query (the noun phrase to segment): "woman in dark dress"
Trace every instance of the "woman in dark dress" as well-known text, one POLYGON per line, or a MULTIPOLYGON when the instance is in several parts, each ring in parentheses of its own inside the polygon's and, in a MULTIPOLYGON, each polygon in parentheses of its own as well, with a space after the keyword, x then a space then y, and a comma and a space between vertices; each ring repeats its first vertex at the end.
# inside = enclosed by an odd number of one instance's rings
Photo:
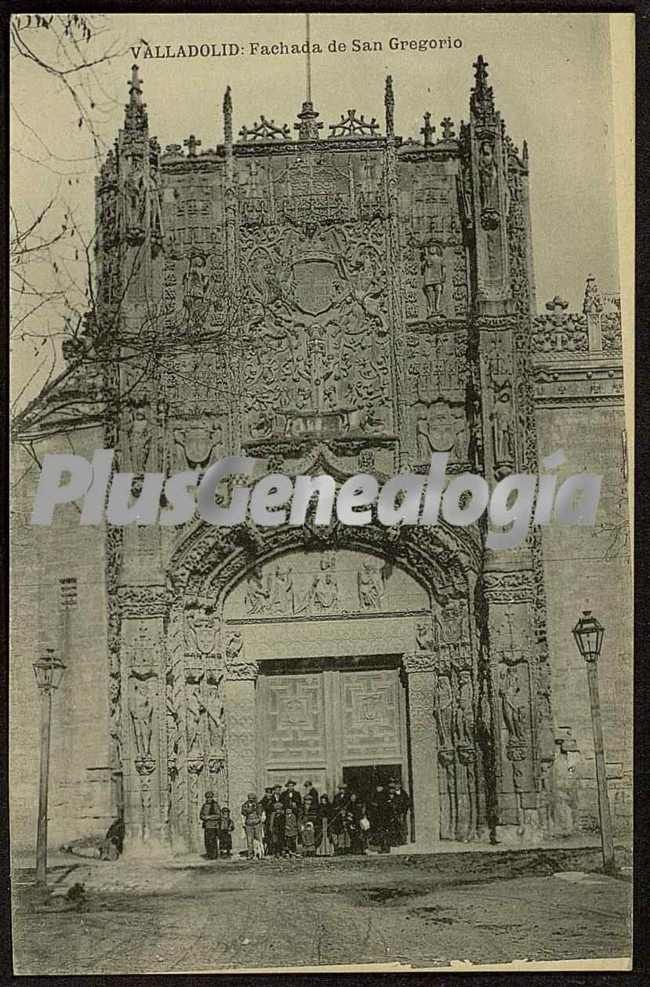
POLYGON ((328 796, 324 794, 320 798, 319 806, 317 811, 315 832, 316 852, 316 856, 330 856, 334 854, 334 847, 332 841, 331 830, 330 826, 331 822, 332 809, 328 796))
POLYGON ((366 850, 366 839, 365 832, 361 825, 361 819, 366 819, 366 807, 364 803, 360 801, 355 793, 351 793, 348 806, 348 810, 350 817, 350 835, 351 841, 350 852, 353 854, 365 854, 366 850))

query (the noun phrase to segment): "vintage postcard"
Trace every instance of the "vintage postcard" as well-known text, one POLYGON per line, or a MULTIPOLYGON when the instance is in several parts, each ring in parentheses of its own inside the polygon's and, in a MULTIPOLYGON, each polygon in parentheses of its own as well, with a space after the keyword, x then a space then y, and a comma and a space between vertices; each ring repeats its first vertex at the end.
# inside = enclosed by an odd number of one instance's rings
POLYGON ((12 653, 10 671, 10 795, 14 960, 16 973, 74 975, 290 970, 631 969, 632 948, 632 585, 630 549, 634 19, 625 14, 19 14, 11 18, 12 653))

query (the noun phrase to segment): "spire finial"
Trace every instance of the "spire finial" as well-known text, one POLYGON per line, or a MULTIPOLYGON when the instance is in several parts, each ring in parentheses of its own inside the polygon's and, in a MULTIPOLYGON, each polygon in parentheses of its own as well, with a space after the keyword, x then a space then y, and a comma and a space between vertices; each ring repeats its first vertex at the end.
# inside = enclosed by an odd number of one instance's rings
POLYGON ((307 12, 305 16, 306 20, 306 94, 305 99, 307 103, 312 103, 311 80, 311 64, 310 41, 310 16, 307 12))
POLYGON ((142 81, 139 76, 139 66, 133 63, 131 71, 131 78, 129 82, 129 94, 131 106, 132 105, 142 106, 142 81))
POLYGON ((223 101, 224 133, 224 141, 225 145, 232 145, 233 136, 232 125, 232 106, 231 87, 227 86, 224 96, 223 101))
POLYGON ((384 104, 385 102, 385 118, 386 134, 389 138, 394 136, 394 95, 392 81, 392 75, 386 76, 384 104))
POLYGON ((473 66, 475 70, 475 84, 471 93, 470 106, 473 114, 484 122, 492 121, 495 113, 493 93, 492 87, 488 85, 488 64, 480 53, 473 66))
POLYGON ((294 129, 298 131, 298 137, 299 141, 319 140, 318 130, 322 128, 323 124, 317 120, 319 114, 314 108, 312 100, 310 21, 310 15, 306 13, 306 62, 305 66, 306 78, 305 97, 301 111, 297 115, 299 122, 294 124, 294 129))
POLYGON ((133 64, 131 70, 131 77, 128 81, 129 91, 129 102, 125 108, 125 126, 127 130, 141 129, 145 129, 148 123, 146 111, 146 105, 143 101, 142 94, 142 81, 139 75, 139 65, 133 64))

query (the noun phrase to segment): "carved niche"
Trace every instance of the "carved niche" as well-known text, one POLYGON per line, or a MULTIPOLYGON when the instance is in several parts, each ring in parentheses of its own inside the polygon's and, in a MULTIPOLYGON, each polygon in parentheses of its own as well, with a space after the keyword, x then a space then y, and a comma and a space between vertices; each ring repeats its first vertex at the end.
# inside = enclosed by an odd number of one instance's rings
POLYGON ((450 462, 464 463, 468 461, 470 436, 466 408, 466 382, 467 376, 466 335, 460 332, 430 333, 410 332, 408 338, 408 351, 409 401, 412 433, 415 437, 417 464, 427 464, 433 452, 450 452, 450 462))
POLYGON ((405 666, 408 672, 431 669, 434 676, 433 708, 431 712, 435 721, 437 737, 439 795, 440 799, 440 838, 467 841, 476 838, 480 814, 482 781, 477 770, 477 691, 469 628, 469 620, 466 601, 452 600, 444 607, 436 607, 430 617, 420 620, 416 626, 416 651, 405 666))

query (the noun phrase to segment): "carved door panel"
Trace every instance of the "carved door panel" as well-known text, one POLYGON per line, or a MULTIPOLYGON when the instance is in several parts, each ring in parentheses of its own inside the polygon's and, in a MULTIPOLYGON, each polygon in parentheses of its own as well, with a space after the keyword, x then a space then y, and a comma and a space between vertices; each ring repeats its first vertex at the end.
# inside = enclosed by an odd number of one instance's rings
POLYGON ((295 773, 297 766, 305 765, 324 766, 326 757, 325 722, 323 688, 323 675, 316 673, 312 674, 261 676, 258 682, 262 740, 261 756, 268 772, 278 768, 284 772, 290 766, 295 773))
POLYGON ((402 691, 397 670, 340 672, 341 716, 341 761, 347 765, 354 762, 371 764, 383 761, 401 762, 403 751, 402 708, 402 691))
POLYGON ((342 779, 344 766, 400 765, 405 778, 406 766, 406 734, 402 687, 396 669, 370 671, 349 671, 329 670, 312 674, 260 675, 257 684, 258 759, 258 788, 277 783, 284 785, 291 776, 301 791, 304 782, 309 779, 320 793, 332 794, 342 779))

